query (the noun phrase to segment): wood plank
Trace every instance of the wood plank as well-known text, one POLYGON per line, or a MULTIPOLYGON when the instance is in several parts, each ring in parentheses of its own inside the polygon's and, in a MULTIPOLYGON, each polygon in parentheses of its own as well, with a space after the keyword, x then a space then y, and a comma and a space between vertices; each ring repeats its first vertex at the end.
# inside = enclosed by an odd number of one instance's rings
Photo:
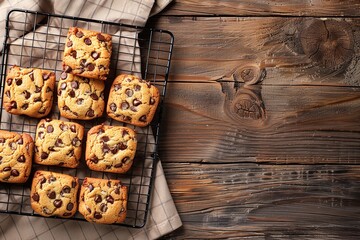
POLYGON ((360 88, 316 86, 237 86, 232 83, 174 83, 169 83, 160 140, 160 156, 164 162, 263 162, 279 164, 289 163, 304 164, 358 164, 360 157, 360 88))
POLYGON ((360 3, 356 0, 351 0, 343 1, 339 0, 317 1, 287 0, 244 0, 240 1, 234 0, 209 0, 205 1, 189 0, 176 0, 167 9, 160 14, 165 15, 244 15, 254 15, 258 16, 271 15, 283 15, 302 16, 306 15, 313 16, 327 16, 331 15, 338 16, 358 16, 360 13, 360 3))
POLYGON ((194 164, 164 163, 164 169, 173 197, 184 224, 183 228, 169 236, 175 239, 209 239, 223 237, 253 237, 257 236, 262 239, 285 238, 317 238, 354 239, 359 238, 360 204, 360 187, 358 183, 360 179, 360 167, 349 165, 334 166, 324 165, 285 165, 229 164, 194 164))
POLYGON ((338 18, 329 19, 285 17, 231 17, 219 18, 199 17, 195 18, 187 17, 162 17, 153 19, 149 22, 149 26, 171 30, 175 36, 175 41, 170 74, 170 81, 208 82, 215 81, 227 81, 246 82, 250 84, 260 83, 266 85, 320 85, 343 86, 360 86, 359 42, 360 38, 360 19, 338 18), (252 77, 244 76, 250 68, 252 77))

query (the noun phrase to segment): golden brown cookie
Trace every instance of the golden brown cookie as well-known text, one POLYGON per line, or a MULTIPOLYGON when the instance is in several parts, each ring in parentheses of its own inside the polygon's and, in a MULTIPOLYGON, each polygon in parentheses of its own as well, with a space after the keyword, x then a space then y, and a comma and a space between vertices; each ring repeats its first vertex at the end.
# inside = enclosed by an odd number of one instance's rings
POLYGON ((126 216, 127 208, 127 200, 128 190, 126 186, 122 185, 119 180, 111 180, 91 178, 85 178, 81 187, 79 199, 79 211, 84 217, 87 221, 92 222, 108 224, 117 223, 121 223, 125 220, 126 216))
POLYGON ((109 73, 109 69, 112 47, 112 39, 111 35, 107 34, 75 27, 71 27, 68 33, 65 45, 63 61, 63 69, 65 72, 74 74, 74 75, 102 80, 106 80, 109 73))
POLYGON ((35 151, 34 161, 39 164, 46 165, 55 165, 64 167, 75 168, 78 166, 81 155, 81 147, 84 131, 84 127, 79 124, 72 122, 65 122, 60 120, 42 119, 38 124, 36 132, 35 151))
POLYGON ((53 216, 57 216, 67 218, 73 216, 76 212, 78 204, 77 201, 77 195, 79 187, 78 179, 69 175, 46 171, 36 171, 32 183, 30 197, 31 195, 31 206, 34 211, 39 214, 46 217, 53 216))
POLYGON ((6 78, 6 84, 5 82, 3 105, 6 111, 12 114, 20 115, 23 114, 32 117, 40 118, 48 115, 51 110, 53 101, 53 92, 55 85, 55 73, 50 71, 32 68, 21 68, 17 66, 13 66, 10 70, 6 78))
POLYGON ((105 107, 104 96, 105 82, 100 80, 79 77, 69 73, 63 72, 60 77, 58 85, 58 105, 60 112, 61 116, 65 117, 69 119, 75 119, 88 120, 103 116, 102 115, 105 107))
POLYGON ((29 176, 31 171, 33 151, 34 144, 31 136, 25 133, 21 134, 16 133, 2 130, 0 130, 0 181, 3 182, 18 183, 22 183, 26 182, 29 176))
POLYGON ((86 155, 85 157, 88 167, 93 170, 117 173, 125 173, 131 168, 135 154, 137 145, 136 134, 132 129, 126 127, 99 125, 93 127, 88 131, 86 147, 86 155))
POLYGON ((160 98, 158 89, 149 82, 132 75, 127 75, 123 74, 118 76, 114 81, 110 90, 107 106, 107 113, 112 119, 142 127, 147 126, 152 120, 156 111, 160 98))

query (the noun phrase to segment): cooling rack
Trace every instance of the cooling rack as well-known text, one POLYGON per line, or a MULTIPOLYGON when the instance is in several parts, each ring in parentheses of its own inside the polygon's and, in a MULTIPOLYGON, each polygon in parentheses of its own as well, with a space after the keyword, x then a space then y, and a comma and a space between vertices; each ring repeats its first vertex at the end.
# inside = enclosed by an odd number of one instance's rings
MULTIPOLYGON (((166 90, 174 39, 172 33, 168 31, 90 19, 36 12, 16 9, 9 12, 6 22, 6 33, 2 53, 2 62, 0 72, 0 104, 1 108, 0 115, 0 129, 29 134, 35 137, 36 126, 40 119, 31 118, 24 116, 12 115, 6 112, 2 105, 5 78, 9 68, 14 65, 25 67, 35 67, 54 71, 58 80, 62 70, 62 58, 65 41, 69 27, 75 26, 102 32, 112 35, 113 48, 109 75, 106 85, 105 102, 113 79, 119 74, 124 73, 138 75, 154 84, 159 90, 161 96, 160 103, 155 116, 149 127, 141 128, 129 125, 121 124, 105 116, 89 121, 76 121, 84 126, 87 131, 93 126, 103 123, 111 125, 123 125, 133 128, 137 133, 138 147, 132 168, 125 174, 112 174, 93 171, 88 169, 82 157, 80 166, 76 169, 42 166, 34 164, 32 174, 37 170, 46 170, 63 173, 78 177, 81 183, 85 177, 93 177, 109 179, 119 179, 129 188, 127 216, 125 222, 119 225, 137 228, 143 227, 146 223, 157 158, 157 149, 161 116, 166 90)), ((42 217, 32 211, 30 204, 30 188, 32 176, 25 184, 18 184, 0 183, 0 212, 13 214, 42 217)), ((57 119, 61 119, 57 105, 57 100, 55 96, 52 111, 48 117, 57 119)), ((81 214, 77 213, 71 220, 85 221, 81 214)))

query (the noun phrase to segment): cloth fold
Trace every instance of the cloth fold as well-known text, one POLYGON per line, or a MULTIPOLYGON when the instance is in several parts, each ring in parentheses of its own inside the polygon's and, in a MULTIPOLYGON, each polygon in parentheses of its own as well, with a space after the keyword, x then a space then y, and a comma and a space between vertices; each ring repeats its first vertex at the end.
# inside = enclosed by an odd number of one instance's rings
MULTIPOLYGON (((134 228, 110 225, 103 225, 71 220, 21 216, 17 215, 0 214, 0 239, 156 239, 180 227, 182 223, 172 199, 160 161, 155 166, 156 174, 153 185, 147 222, 143 228, 134 228)), ((46 12, 77 17, 88 18, 139 26, 144 26, 149 16, 156 14, 164 8, 172 0, 79 0, 75 1, 69 0, 13 0, 0 2, 0 36, 2 41, 5 33, 5 18, 10 10, 16 8, 42 12, 46 12)), ((125 31, 115 32, 110 33, 119 36, 118 45, 126 48, 119 51, 133 55, 133 63, 129 64, 127 60, 119 63, 122 65, 117 68, 137 73, 141 72, 140 53, 138 44, 134 39, 134 33, 125 31)), ((11 38, 12 42, 22 41, 22 45, 28 45, 22 38, 37 40, 35 46, 39 45, 37 49, 33 50, 32 54, 36 55, 38 50, 42 57, 42 49, 52 48, 51 45, 43 46, 41 39, 44 35, 41 27, 37 29, 31 29, 31 23, 25 34, 20 32, 11 38)), ((32 67, 52 68, 51 61, 37 63, 35 59, 28 59, 24 58, 7 59, 9 64, 26 65, 30 62, 32 67)), ((67 31, 67 29, 56 29, 57 23, 53 21, 53 36, 64 35, 61 31, 67 31)), ((47 59, 55 59, 54 64, 58 64, 59 56, 54 52, 48 51, 47 59)), ((14 43, 15 47, 9 49, 9 53, 18 51, 14 43)), ((152 134, 151 139, 147 140, 147 144, 154 142, 152 134)), ((28 19, 28 21, 41 21, 41 19, 28 19)), ((55 36, 53 42, 61 40, 55 36)), ((3 122, 6 115, 4 114, 1 120, 3 122)), ((2 129, 8 127, 1 124, 2 129)), ((51 38, 45 40, 51 43, 51 38)), ((33 40, 28 43, 34 45, 33 40)))

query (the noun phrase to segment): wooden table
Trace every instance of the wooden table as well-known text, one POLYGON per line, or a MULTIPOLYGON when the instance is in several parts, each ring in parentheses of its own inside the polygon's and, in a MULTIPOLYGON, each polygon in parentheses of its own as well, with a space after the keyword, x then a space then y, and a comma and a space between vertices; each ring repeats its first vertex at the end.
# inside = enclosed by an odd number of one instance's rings
POLYGON ((160 154, 171 191, 184 224, 182 228, 162 239, 257 237, 261 239, 285 238, 360 239, 360 233, 360 41, 360 1, 309 1, 213 0, 200 1, 190 0, 176 0, 163 12, 150 20, 148 25, 172 31, 175 36, 175 44, 167 95, 165 116, 162 127, 160 154))

